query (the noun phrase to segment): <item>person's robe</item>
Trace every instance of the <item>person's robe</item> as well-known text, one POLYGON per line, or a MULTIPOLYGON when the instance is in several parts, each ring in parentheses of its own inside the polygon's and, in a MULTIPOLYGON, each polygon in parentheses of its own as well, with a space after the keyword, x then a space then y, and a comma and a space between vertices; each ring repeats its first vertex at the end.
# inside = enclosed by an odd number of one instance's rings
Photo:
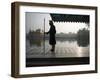
POLYGON ((56 37, 55 39, 56 30, 54 25, 51 25, 49 32, 48 30, 49 36, 49 44, 51 45, 55 45, 56 43, 56 37))

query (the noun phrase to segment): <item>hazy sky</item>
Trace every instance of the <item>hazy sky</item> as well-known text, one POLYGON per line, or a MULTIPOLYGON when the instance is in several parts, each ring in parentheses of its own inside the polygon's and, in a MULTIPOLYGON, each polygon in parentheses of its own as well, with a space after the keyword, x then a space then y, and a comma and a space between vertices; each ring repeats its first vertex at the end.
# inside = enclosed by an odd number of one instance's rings
MULTIPOLYGON (((25 16, 26 20, 25 18, 26 28, 26 32, 27 34, 30 30, 34 30, 39 29, 44 30, 44 18, 45 20, 45 32, 47 32, 48 31, 50 27, 49 24, 49 20, 51 20, 51 17, 49 13, 38 13, 30 12, 26 12, 25 16)), ((67 33, 72 32, 76 33, 79 29, 85 28, 88 26, 84 23, 80 23, 72 22, 73 23, 69 22, 54 22, 54 24, 56 28, 57 33, 62 33, 60 32, 67 33)))

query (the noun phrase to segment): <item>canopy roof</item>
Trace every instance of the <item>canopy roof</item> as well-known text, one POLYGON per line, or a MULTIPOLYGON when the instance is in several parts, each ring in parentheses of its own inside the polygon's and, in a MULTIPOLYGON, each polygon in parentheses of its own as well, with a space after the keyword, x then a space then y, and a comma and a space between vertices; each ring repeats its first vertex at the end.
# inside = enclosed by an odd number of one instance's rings
POLYGON ((56 22, 80 22, 89 23, 89 15, 79 15, 73 14, 75 15, 71 14, 51 14, 53 13, 50 14, 53 21, 56 22))

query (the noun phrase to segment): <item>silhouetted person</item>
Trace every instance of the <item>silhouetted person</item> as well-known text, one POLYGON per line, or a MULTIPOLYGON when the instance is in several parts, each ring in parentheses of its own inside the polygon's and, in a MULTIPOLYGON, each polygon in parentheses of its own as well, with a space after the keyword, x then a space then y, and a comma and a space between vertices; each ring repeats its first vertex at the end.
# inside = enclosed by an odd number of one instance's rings
POLYGON ((56 30, 54 25, 52 21, 51 20, 49 21, 50 29, 47 33, 46 31, 46 34, 49 34, 49 43, 52 47, 51 51, 53 51, 51 52, 55 51, 56 39, 55 38, 56 30))

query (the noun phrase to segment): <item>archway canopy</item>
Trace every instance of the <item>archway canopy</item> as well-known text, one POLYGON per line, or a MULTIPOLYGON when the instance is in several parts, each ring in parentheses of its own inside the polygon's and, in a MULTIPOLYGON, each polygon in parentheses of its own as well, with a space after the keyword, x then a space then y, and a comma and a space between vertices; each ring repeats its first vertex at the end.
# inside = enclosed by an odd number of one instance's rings
POLYGON ((90 22, 89 17, 89 15, 84 15, 70 14, 53 14, 51 13, 50 15, 53 21, 56 22, 78 22, 89 23, 90 22))

